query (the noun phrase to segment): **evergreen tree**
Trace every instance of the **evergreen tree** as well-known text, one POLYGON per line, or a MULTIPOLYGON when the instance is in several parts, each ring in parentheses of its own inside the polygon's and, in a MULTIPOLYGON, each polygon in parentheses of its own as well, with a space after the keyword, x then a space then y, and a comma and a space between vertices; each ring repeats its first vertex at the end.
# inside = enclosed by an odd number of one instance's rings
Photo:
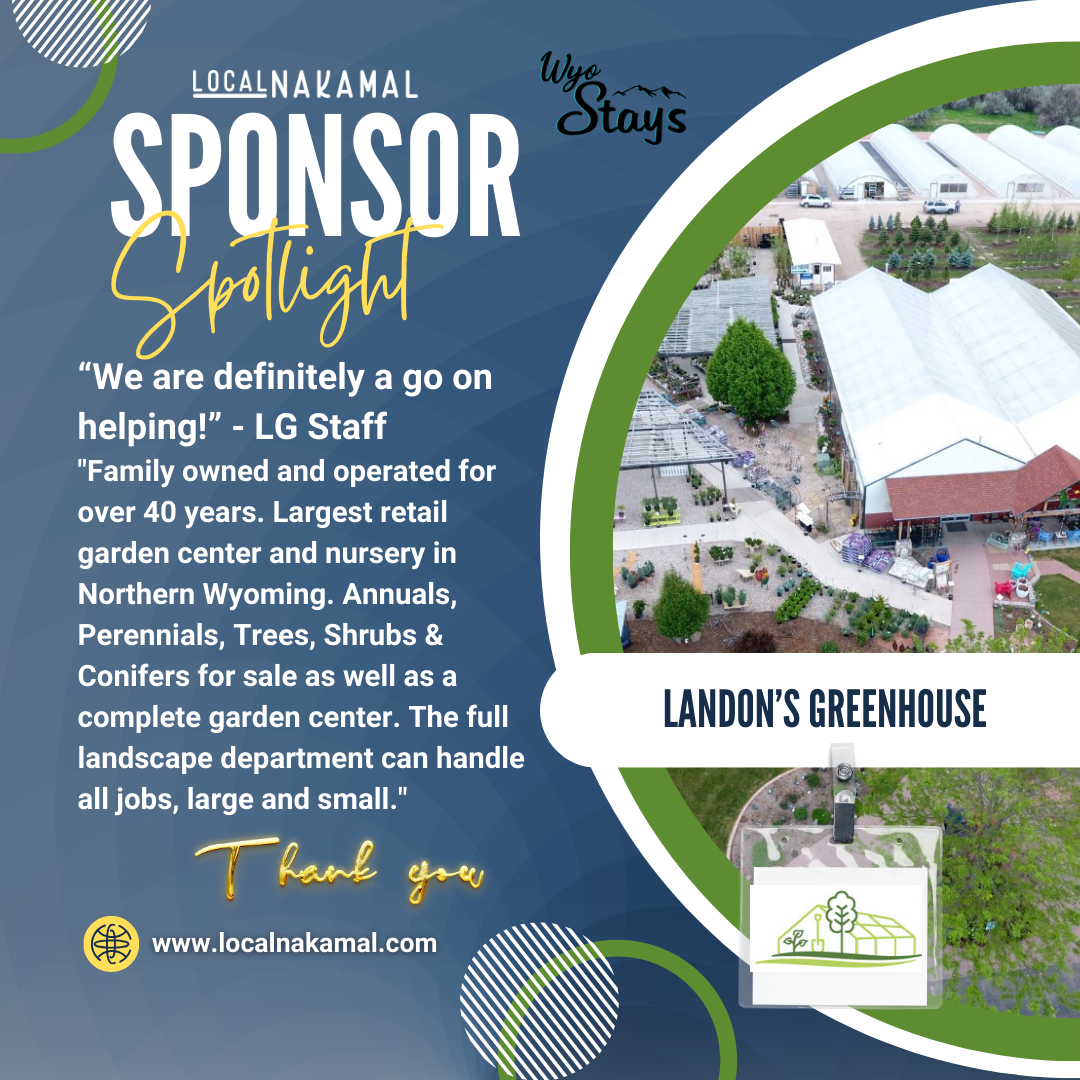
POLYGON ((699 593, 690 582, 683 578, 673 569, 665 574, 660 596, 653 606, 653 616, 658 631, 662 636, 676 640, 686 640, 701 629, 709 613, 710 599, 708 594, 699 593))
POLYGON ((794 395, 796 383, 790 363, 779 348, 770 342, 756 325, 739 317, 727 329, 706 368, 706 386, 714 400, 730 405, 741 418, 754 421, 770 419, 786 411, 794 395))

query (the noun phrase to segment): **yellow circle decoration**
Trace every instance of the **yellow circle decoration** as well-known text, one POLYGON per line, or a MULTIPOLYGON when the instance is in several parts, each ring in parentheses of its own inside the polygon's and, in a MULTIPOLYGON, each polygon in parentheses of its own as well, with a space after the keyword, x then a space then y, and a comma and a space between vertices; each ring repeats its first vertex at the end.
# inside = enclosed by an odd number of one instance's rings
POLYGON ((115 916, 104 916, 91 923, 84 935, 83 947, 87 960, 97 969, 111 972, 123 970, 135 960, 139 950, 139 937, 133 925, 125 919, 115 916))

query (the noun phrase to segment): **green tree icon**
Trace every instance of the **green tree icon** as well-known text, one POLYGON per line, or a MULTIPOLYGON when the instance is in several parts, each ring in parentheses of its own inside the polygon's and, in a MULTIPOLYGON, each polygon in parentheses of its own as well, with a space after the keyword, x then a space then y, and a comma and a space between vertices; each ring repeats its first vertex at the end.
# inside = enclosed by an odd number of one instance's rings
POLYGON ((853 930, 858 918, 855 901, 849 894, 841 890, 829 898, 826 907, 826 919, 831 930, 835 933, 839 933, 841 941, 840 952, 844 952, 844 933, 853 930))

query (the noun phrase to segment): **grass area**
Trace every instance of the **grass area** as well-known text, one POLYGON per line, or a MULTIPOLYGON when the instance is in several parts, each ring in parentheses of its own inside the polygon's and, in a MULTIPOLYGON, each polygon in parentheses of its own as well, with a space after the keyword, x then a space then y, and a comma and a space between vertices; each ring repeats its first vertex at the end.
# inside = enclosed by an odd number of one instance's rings
POLYGON ((1019 112, 1007 117, 979 113, 975 108, 970 108, 958 110, 945 108, 942 114, 932 119, 928 124, 915 130, 931 131, 946 124, 954 123, 977 133, 989 133, 1004 124, 1011 124, 1029 131, 1041 130, 1037 116, 1033 113, 1019 112))
POLYGON ((668 773, 699 822, 717 846, 725 850, 732 829, 742 808, 753 794, 768 781, 784 772, 784 767, 768 768, 669 768, 668 773))
POLYGON ((1080 638, 1080 585, 1057 573, 1041 578, 1037 587, 1038 606, 1040 610, 1045 610, 1051 622, 1075 638, 1080 638))

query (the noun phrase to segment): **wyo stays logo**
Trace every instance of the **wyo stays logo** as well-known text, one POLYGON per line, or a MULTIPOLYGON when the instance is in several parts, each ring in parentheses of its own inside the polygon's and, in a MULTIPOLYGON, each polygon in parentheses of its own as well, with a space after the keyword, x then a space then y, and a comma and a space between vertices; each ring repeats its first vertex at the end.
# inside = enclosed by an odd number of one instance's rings
MULTIPOLYGON (((571 53, 566 53, 564 59, 553 59, 550 50, 540 58, 542 81, 558 86, 565 93, 571 93, 578 108, 564 113, 556 123, 557 130, 564 135, 585 135, 599 129, 608 134, 644 132, 643 140, 653 146, 660 145, 665 130, 678 135, 687 129, 681 118, 687 114, 684 108, 665 109, 663 104, 639 111, 631 107, 620 108, 609 99, 606 84, 598 79, 601 69, 596 64, 573 66, 571 53)), ((638 83, 612 94, 614 98, 627 97, 626 106, 639 103, 637 96, 643 94, 652 99, 686 98, 683 94, 664 85, 650 89, 638 83)))

